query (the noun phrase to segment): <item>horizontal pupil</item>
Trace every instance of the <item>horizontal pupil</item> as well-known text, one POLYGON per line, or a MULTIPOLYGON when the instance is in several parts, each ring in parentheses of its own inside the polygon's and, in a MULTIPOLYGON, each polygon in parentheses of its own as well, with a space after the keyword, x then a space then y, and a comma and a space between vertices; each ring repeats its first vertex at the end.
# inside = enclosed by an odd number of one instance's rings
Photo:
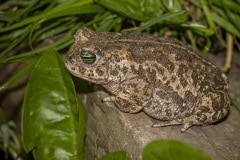
POLYGON ((87 64, 93 64, 96 60, 96 55, 93 53, 88 51, 84 51, 80 53, 80 56, 83 62, 87 64))

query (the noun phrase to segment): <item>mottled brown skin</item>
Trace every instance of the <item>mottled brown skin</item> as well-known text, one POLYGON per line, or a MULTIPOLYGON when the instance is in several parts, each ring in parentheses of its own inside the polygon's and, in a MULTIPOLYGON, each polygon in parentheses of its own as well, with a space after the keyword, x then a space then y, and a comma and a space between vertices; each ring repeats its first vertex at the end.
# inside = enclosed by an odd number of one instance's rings
POLYGON ((104 99, 104 101, 113 101, 122 112, 135 113, 142 111, 151 117, 160 120, 159 123, 153 124, 154 127, 183 124, 182 132, 194 125, 205 125, 214 123, 221 119, 228 113, 230 105, 227 91, 228 87, 225 75, 216 67, 199 56, 198 53, 188 46, 177 40, 145 34, 130 36, 124 34, 103 32, 97 33, 85 28, 79 30, 75 35, 75 42, 66 55, 65 64, 69 71, 74 75, 105 87, 113 95, 104 99))

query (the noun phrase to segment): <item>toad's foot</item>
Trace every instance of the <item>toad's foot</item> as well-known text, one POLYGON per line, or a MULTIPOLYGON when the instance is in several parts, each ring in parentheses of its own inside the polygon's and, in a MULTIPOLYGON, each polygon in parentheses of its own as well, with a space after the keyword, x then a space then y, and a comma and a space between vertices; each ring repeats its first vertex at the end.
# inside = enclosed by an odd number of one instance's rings
MULTIPOLYGON (((183 132, 187 130, 189 128, 194 125, 206 125, 206 121, 205 123, 204 120, 198 116, 196 115, 192 115, 194 116, 187 117, 183 119, 179 119, 166 121, 163 121, 153 124, 152 127, 159 127, 168 126, 175 125, 179 125, 183 124, 183 126, 181 130, 181 132, 183 132)), ((204 116, 203 114, 202 116, 204 116)))

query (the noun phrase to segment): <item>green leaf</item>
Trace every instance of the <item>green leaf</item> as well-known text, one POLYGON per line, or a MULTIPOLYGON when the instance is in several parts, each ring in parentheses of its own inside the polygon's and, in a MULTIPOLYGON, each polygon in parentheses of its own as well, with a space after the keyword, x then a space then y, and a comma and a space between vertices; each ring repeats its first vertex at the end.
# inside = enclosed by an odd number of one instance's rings
POLYGON ((174 17, 176 18, 176 17, 186 13, 188 11, 184 10, 181 10, 183 11, 180 11, 172 13, 167 13, 158 17, 152 19, 143 26, 139 27, 138 29, 133 31, 129 33, 129 35, 133 35, 141 33, 142 31, 148 28, 153 25, 162 21, 167 20, 174 17))
MULTIPOLYGON (((26 59, 31 59, 37 57, 35 56, 39 56, 36 54, 41 54, 41 53, 46 51, 52 48, 56 48, 56 50, 58 50, 70 45, 73 41, 72 36, 75 31, 79 28, 80 24, 75 24, 75 26, 70 29, 63 38, 50 44, 40 48, 27 52, 20 54, 7 58, 4 62, 7 63, 19 62, 26 61, 26 59)), ((1 60, 0 62, 1 64, 1 60)))
POLYGON ((117 151, 115 152, 114 152, 107 154, 100 159, 101 160, 129 160, 129 158, 126 153, 125 151, 117 151))
POLYGON ((191 160, 189 159, 196 160, 211 160, 211 157, 202 151, 188 144, 181 142, 173 140, 158 140, 154 141, 145 146, 143 152, 142 157, 143 155, 143 160, 191 160))
POLYGON ((21 78, 29 72, 33 67, 35 63, 36 62, 33 62, 31 63, 24 68, 22 70, 18 72, 4 83, 4 84, 0 86, 0 92, 2 92, 10 86, 21 78))
POLYGON ((65 67, 60 56, 54 51, 50 50, 40 58, 34 67, 27 86, 23 104, 22 123, 23 142, 25 150, 28 152, 32 150, 35 160, 45 160, 49 159, 62 160, 74 160, 83 159, 83 144, 85 127, 84 122, 83 108, 77 98, 73 83, 70 76, 65 67))
POLYGON ((4 28, 0 28, 0 33, 3 32, 9 31, 26 25, 34 23, 34 22, 43 21, 47 19, 52 19, 54 18, 67 16, 83 14, 99 13, 103 11, 104 11, 100 6, 92 4, 92 0, 83 0, 85 1, 80 1, 72 4, 58 7, 54 8, 51 10, 29 18, 27 18, 19 22, 12 25, 8 26, 4 28))
POLYGON ((163 7, 161 4, 159 0, 144 1, 140 0, 117 0, 119 1, 113 0, 95 0, 95 2, 106 8, 107 8, 112 11, 120 14, 121 15, 137 20, 142 21, 144 21, 150 18, 151 17, 156 17, 162 14, 163 7))
POLYGON ((238 31, 238 29, 231 23, 217 14, 216 13, 212 13, 211 15, 213 20, 220 26, 224 29, 231 33, 239 38, 240 38, 240 31, 238 31))
POLYGON ((201 4, 205 15, 208 23, 212 31, 213 30, 215 33, 216 31, 216 27, 211 17, 211 13, 210 12, 206 1, 204 0, 200 0, 200 2, 201 4))

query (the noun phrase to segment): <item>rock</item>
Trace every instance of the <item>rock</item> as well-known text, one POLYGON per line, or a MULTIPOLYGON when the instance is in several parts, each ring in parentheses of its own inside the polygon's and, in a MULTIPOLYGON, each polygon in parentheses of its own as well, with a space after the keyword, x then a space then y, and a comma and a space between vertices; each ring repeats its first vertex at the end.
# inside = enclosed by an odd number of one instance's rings
POLYGON ((156 128, 150 127, 155 120, 149 117, 142 112, 135 114, 124 113, 118 110, 113 103, 108 103, 106 104, 101 101, 104 97, 108 96, 103 88, 95 85, 94 89, 87 92, 82 90, 84 93, 81 94, 80 98, 85 106, 87 122, 87 129, 86 134, 85 151, 88 159, 98 159, 107 153, 119 150, 125 150, 132 160, 140 160, 143 148, 146 144, 154 140, 161 139, 172 139, 188 143, 201 149, 217 160, 240 160, 240 117, 236 109, 232 107, 229 115, 220 122, 215 125, 201 126, 194 126, 183 133, 181 131, 181 126, 171 126, 156 128))

